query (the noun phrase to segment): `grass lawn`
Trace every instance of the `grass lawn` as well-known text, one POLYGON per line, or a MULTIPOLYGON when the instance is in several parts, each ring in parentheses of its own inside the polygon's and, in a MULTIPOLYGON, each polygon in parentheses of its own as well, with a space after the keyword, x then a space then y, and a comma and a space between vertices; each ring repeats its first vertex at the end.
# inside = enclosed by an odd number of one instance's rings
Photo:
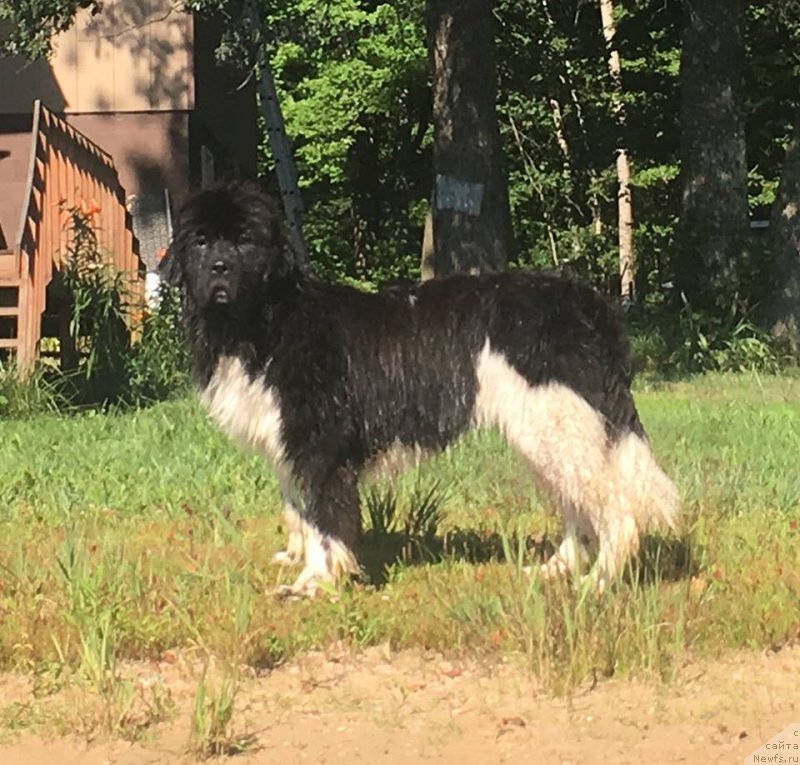
POLYGON ((614 592, 601 597, 525 576, 520 567, 549 548, 561 532, 557 520, 535 497, 523 463, 492 432, 469 436, 454 449, 393 480, 364 488, 378 526, 394 508, 400 523, 409 514, 420 526, 409 536, 378 529, 367 532, 361 555, 370 574, 362 583, 310 602, 280 602, 269 593, 292 576, 269 562, 284 541, 276 482, 260 456, 244 454, 211 426, 193 400, 178 400, 133 413, 0 422, 0 667, 30 672, 43 687, 67 676, 92 684, 100 694, 116 694, 117 661, 157 657, 178 648, 220 658, 234 675, 240 665, 268 667, 302 650, 343 642, 356 648, 388 641, 395 647, 421 647, 490 655, 513 653, 525 661, 548 688, 564 692, 588 677, 630 673, 669 677, 687 654, 714 654, 733 647, 781 645, 800 636, 800 377, 709 376, 689 382, 649 387, 636 392, 641 414, 660 462, 678 484, 684 498, 684 516, 678 539, 646 539, 641 558, 614 592))

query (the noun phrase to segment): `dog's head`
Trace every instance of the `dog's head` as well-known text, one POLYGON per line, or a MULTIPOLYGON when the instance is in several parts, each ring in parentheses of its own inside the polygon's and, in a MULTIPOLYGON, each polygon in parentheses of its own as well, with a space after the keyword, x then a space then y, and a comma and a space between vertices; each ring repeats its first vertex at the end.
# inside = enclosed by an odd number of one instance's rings
POLYGON ((172 242, 160 266, 160 273, 166 281, 182 290, 186 300, 199 311, 228 310, 235 306, 238 310, 246 309, 260 296, 262 284, 286 275, 290 266, 276 208, 272 200, 252 185, 219 185, 194 194, 184 204, 175 221, 172 242))

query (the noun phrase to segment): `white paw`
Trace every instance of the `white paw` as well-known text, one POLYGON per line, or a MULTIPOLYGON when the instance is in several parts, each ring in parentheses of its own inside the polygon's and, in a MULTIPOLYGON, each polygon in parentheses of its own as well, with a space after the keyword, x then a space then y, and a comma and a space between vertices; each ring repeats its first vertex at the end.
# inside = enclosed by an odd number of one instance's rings
POLYGON ((571 572, 570 565, 556 554, 549 558, 548 561, 540 566, 540 575, 545 579, 553 579, 568 576, 571 572))
POLYGON ((299 589, 292 585, 280 585, 275 589, 274 593, 277 599, 284 601, 298 601, 313 598, 316 594, 316 588, 309 588, 299 589))
POLYGON ((288 550, 276 552, 272 557, 272 562, 279 565, 289 567, 298 565, 300 562, 300 555, 288 550))
POLYGON ((306 567, 303 570, 292 585, 282 585, 277 588, 275 593, 280 599, 293 600, 298 600, 308 598, 313 598, 321 592, 330 592, 336 587, 332 577, 323 573, 315 572, 306 567))

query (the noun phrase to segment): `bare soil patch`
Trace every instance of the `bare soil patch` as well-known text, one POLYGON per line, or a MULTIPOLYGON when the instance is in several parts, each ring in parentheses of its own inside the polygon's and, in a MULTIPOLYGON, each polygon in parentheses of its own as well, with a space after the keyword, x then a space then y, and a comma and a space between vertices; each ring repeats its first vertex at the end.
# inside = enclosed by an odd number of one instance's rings
MULTIPOLYGON (((800 718, 800 646, 775 652, 740 652, 716 661, 687 663, 673 683, 661 684, 631 680, 611 680, 584 687, 568 698, 553 698, 540 693, 533 678, 511 662, 490 665, 417 652, 390 653, 378 647, 356 655, 314 652, 265 676, 245 680, 236 702, 235 729, 257 735, 256 748, 229 760, 244 765, 353 762, 486 764, 510 761, 583 765, 610 762, 622 765, 645 763, 707 765, 714 763, 736 763, 775 734, 800 718)), ((176 702, 175 722, 162 724, 144 744, 97 738, 87 743, 74 736, 57 738, 24 732, 0 744, 0 762, 15 765, 159 765, 191 760, 185 753, 194 688, 189 662, 172 657, 167 661, 131 668, 144 683, 163 683, 176 702)), ((7 675, 0 678, 0 706, 28 701, 32 686, 28 677, 7 675)))

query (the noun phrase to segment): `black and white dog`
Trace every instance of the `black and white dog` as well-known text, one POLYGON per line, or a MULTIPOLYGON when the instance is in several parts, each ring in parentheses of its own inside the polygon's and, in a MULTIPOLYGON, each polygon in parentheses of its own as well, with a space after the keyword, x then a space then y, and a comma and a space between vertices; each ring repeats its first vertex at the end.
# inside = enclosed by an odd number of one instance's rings
POLYGON ((522 272, 453 277, 368 294, 346 286, 324 283, 297 267, 286 245, 272 201, 250 186, 220 186, 191 196, 176 220, 173 242, 162 264, 162 275, 182 289, 184 318, 200 395, 212 418, 230 435, 265 453, 275 466, 280 481, 289 536, 287 550, 276 555, 280 562, 305 564, 291 591, 312 595, 320 583, 334 581, 358 568, 353 552, 360 530, 358 478, 368 462, 395 446, 441 450, 472 426, 496 426, 526 458, 539 485, 559 503, 565 525, 565 541, 543 568, 544 574, 579 573, 589 552, 598 556, 591 576, 601 588, 637 549, 642 528, 673 525, 678 503, 676 489, 653 459, 632 398, 627 338, 622 322, 594 290, 554 276, 522 272))

